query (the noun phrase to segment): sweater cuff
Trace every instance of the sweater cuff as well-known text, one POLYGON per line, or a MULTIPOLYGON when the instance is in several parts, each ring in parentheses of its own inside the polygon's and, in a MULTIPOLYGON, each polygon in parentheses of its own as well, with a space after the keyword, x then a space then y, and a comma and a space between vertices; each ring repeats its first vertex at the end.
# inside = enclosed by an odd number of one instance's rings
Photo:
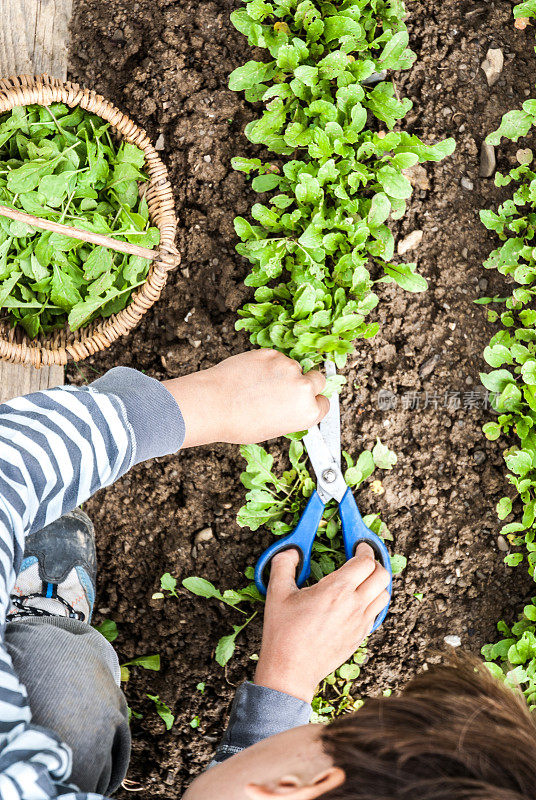
POLYGON ((311 714, 311 705, 291 695, 245 681, 238 689, 231 710, 228 726, 221 743, 216 752, 214 762, 218 763, 248 747, 253 745, 264 739, 295 727, 308 724, 311 714))
POLYGON ((185 425, 179 406, 171 394, 159 381, 136 370, 126 367, 115 367, 91 384, 90 388, 117 397, 123 405, 128 422, 133 432, 135 444, 132 466, 149 459, 175 453, 181 448, 185 435, 185 425))

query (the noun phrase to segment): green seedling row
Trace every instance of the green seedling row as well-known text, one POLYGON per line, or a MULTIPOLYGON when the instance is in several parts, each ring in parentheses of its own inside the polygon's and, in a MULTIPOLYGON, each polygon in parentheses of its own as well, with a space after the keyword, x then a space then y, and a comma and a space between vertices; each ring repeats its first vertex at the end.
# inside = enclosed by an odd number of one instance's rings
MULTIPOLYGON (((244 92, 246 101, 257 103, 258 114, 245 130, 248 141, 264 149, 261 158, 235 157, 233 167, 247 175, 259 197, 248 218, 236 217, 237 251, 251 262, 251 270, 244 283, 254 289, 253 299, 240 309, 236 327, 247 331, 253 344, 276 349, 299 361, 306 372, 329 357, 342 369, 357 339, 373 337, 379 326, 367 318, 378 303, 375 285, 395 282, 409 292, 423 292, 428 285, 413 263, 395 263, 395 241, 387 222, 402 218, 413 189, 408 171, 420 162, 440 160, 455 150, 454 139, 428 145, 399 127, 412 105, 411 100, 400 98, 392 72, 409 68, 417 57, 409 48, 405 6, 401 0, 344 0, 338 4, 316 0, 244 0, 244 8, 233 12, 230 19, 252 46, 265 51, 261 59, 249 61, 230 74, 230 89, 244 92)), ((293 530, 315 486, 300 435, 291 437, 288 469, 279 474, 273 467, 273 458, 262 446, 241 447, 247 466, 240 479, 247 490, 246 502, 238 514, 238 523, 255 531, 262 526, 278 536, 293 530)), ((252 582, 242 590, 221 592, 205 579, 192 577, 182 582, 190 592, 231 605, 243 617, 216 646, 215 658, 223 667, 233 654, 237 637, 256 614, 253 604, 262 600, 252 582)), ((361 648, 351 661, 325 680, 313 705, 319 719, 359 707, 360 701, 350 694, 366 652, 361 648)), ((328 504, 321 526, 323 534, 315 544, 312 573, 316 581, 343 563, 339 519, 334 504, 328 504)), ((368 479, 375 468, 391 469, 397 456, 378 440, 372 451, 364 451, 356 461, 345 452, 347 483, 355 488, 368 479)), ((386 539, 390 534, 377 515, 368 515, 364 521, 386 539)), ((176 580, 165 574, 161 589, 176 595, 176 580)), ((393 556, 394 573, 404 568, 405 558, 393 556)), ((340 376, 328 389, 339 390, 345 379, 340 376)), ((254 572, 251 566, 244 575, 251 581, 254 572)))
POLYGON ((283 0, 244 0, 245 8, 232 13, 231 20, 253 46, 266 50, 266 61, 249 60, 230 75, 230 88, 244 92, 247 101, 262 103, 258 117, 246 126, 246 136, 253 144, 265 147, 265 158, 233 158, 233 167, 247 174, 261 199, 251 208, 251 218, 236 217, 235 227, 241 242, 236 249, 253 265, 245 284, 255 288, 254 299, 239 310, 237 328, 247 330, 254 345, 274 348, 300 361, 305 370, 319 364, 328 355, 342 368, 357 338, 370 338, 379 326, 366 318, 378 303, 375 284, 394 281, 410 292, 425 291, 426 280, 415 272, 416 264, 394 262, 395 241, 387 221, 402 218, 413 188, 406 171, 420 162, 438 161, 454 151, 453 138, 431 146, 397 128, 413 104, 400 97, 393 78, 369 84, 375 74, 408 69, 417 57, 409 48, 404 3, 399 0, 345 0, 341 3, 283 0))
MULTIPOLYGON (((492 371, 481 375, 482 383, 491 393, 493 407, 497 413, 496 421, 485 423, 483 431, 490 441, 501 439, 506 446, 504 454, 509 490, 496 506, 499 519, 505 521, 501 533, 513 549, 504 559, 510 567, 524 565, 534 580, 536 563, 536 313, 533 306, 536 293, 536 165, 532 151, 527 148, 518 150, 517 158, 519 165, 506 174, 496 173, 496 186, 512 186, 512 195, 496 211, 486 210, 481 212, 482 223, 497 234, 503 244, 491 253, 484 266, 505 276, 505 297, 483 298, 477 302, 488 305, 488 320, 501 325, 483 354, 492 371)), ((499 642, 485 646, 482 651, 490 669, 499 677, 504 677, 509 684, 521 688, 531 709, 536 708, 536 596, 525 607, 517 622, 510 627, 502 620, 497 626, 503 637, 499 642)), ((506 113, 499 128, 486 139, 490 144, 499 145, 503 138, 514 142, 531 133, 536 126, 536 100, 530 98, 521 108, 506 113)), ((536 19, 536 0, 528 0, 514 7, 516 26, 522 31, 530 21, 536 19)))

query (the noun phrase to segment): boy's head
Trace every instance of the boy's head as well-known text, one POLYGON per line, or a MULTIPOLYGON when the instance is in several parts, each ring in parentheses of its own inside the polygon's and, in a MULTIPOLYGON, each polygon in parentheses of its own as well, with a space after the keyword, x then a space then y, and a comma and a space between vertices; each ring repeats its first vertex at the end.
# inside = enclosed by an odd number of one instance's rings
POLYGON ((419 675, 398 696, 369 699, 360 711, 340 718, 328 726, 309 725, 280 734, 247 749, 199 777, 192 785, 184 800, 272 800, 283 797, 289 800, 390 800, 534 800, 536 796, 536 725, 521 696, 494 679, 481 662, 469 657, 452 657, 445 663, 419 675))

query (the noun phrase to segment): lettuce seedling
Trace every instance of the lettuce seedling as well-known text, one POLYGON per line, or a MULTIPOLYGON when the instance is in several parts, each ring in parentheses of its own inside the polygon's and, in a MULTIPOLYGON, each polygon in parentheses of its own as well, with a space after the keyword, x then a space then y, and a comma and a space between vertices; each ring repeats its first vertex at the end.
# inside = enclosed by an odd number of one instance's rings
MULTIPOLYGON (((499 520, 508 520, 500 532, 512 548, 518 548, 503 558, 508 567, 525 564, 532 578, 536 580, 536 315, 534 307, 536 292, 536 175, 530 150, 518 152, 519 165, 506 174, 496 173, 495 184, 500 187, 512 186, 512 195, 495 211, 485 210, 480 213, 483 224, 497 235, 502 244, 491 253, 484 266, 505 276, 508 296, 482 299, 487 303, 495 302, 500 309, 490 318, 501 325, 483 354, 492 371, 481 375, 482 382, 491 394, 491 402, 498 419, 486 423, 482 429, 490 442, 508 436, 504 459, 511 491, 496 504, 499 520)), ((532 599, 511 629, 502 620, 497 627, 505 638, 496 643, 483 646, 482 651, 492 672, 512 686, 521 688, 531 709, 536 708, 536 597, 532 599)), ((498 129, 486 139, 496 146, 505 138, 514 142, 531 131, 536 124, 536 99, 524 102, 522 108, 505 114, 498 129)), ((527 0, 513 8, 516 20, 536 19, 536 0, 527 0)))
POLYGON ((347 0, 337 5, 330 3, 244 0, 245 7, 230 15, 235 27, 248 37, 250 44, 268 50, 268 61, 251 60, 231 73, 229 88, 245 92, 246 100, 263 102, 261 115, 246 127, 247 138, 277 155, 277 161, 238 157, 232 160, 234 168, 247 174, 262 199, 251 208, 251 218, 237 217, 234 226, 241 241, 236 250, 253 264, 245 284, 255 288, 254 300, 240 309, 237 328, 247 330, 252 342, 263 347, 273 347, 300 361, 307 370, 330 355, 341 368, 354 348, 355 339, 373 337, 379 326, 366 319, 379 301, 373 287, 379 282, 395 282, 411 293, 426 290, 426 280, 416 273, 416 264, 394 264, 394 238, 387 221, 402 218, 413 189, 405 171, 420 162, 441 160, 456 148, 453 139, 429 146, 414 136, 394 129, 413 104, 401 98, 391 80, 371 81, 371 77, 385 75, 385 71, 409 69, 416 57, 409 48, 404 5, 400 0, 347 0))

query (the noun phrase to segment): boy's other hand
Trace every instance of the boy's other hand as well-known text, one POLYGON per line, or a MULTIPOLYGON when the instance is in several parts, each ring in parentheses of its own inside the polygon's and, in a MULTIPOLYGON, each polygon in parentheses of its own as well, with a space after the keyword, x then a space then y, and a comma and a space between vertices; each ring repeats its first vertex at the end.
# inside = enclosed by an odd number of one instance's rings
POLYGON ((318 684, 352 655, 372 628, 376 617, 388 602, 389 573, 374 559, 374 552, 369 545, 362 543, 357 548, 356 555, 335 572, 323 578, 315 585, 302 589, 296 588, 295 573, 299 558, 296 549, 281 552, 273 558, 267 595, 261 651, 255 677, 255 683, 295 696, 307 702, 311 702, 318 684))
POLYGON ((325 377, 318 371, 303 372, 297 362, 271 349, 261 349, 243 353, 229 358, 214 367, 189 375, 164 382, 165 386, 177 400, 185 421, 186 433, 184 447, 217 442, 244 444, 256 443, 285 434, 307 429, 321 420, 329 409, 329 400, 321 395, 326 383, 325 377))

